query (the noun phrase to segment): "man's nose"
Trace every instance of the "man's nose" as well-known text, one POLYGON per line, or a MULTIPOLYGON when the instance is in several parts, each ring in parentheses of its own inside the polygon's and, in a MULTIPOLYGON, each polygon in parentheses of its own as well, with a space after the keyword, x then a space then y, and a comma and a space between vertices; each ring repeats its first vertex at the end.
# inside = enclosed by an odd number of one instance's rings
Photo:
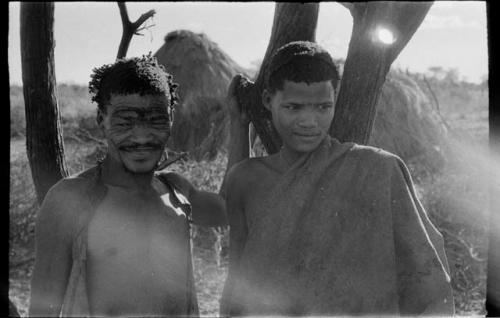
POLYGON ((133 130, 132 128, 131 134, 132 140, 139 143, 144 142, 150 141, 154 136, 152 129, 149 128, 145 125, 134 125, 133 130))
POLYGON ((300 111, 299 117, 297 122, 299 126, 299 127, 306 128, 312 128, 316 127, 318 122, 317 115, 314 111, 306 109, 301 112, 300 111))

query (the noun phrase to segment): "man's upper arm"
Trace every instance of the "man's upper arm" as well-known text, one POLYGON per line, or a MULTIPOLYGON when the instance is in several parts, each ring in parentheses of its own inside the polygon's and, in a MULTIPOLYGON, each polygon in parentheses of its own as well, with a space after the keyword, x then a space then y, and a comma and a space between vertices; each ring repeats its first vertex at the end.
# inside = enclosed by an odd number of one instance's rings
POLYGON ((72 239, 77 220, 74 207, 70 206, 76 202, 70 202, 74 196, 71 190, 71 183, 63 180, 50 189, 43 202, 37 217, 35 231, 36 244, 35 255, 35 265, 31 285, 30 316, 58 316, 60 311, 72 264, 72 239))
POLYGON ((248 172, 239 164, 232 167, 228 173, 227 184, 225 195, 226 205, 230 230, 230 250, 234 248, 234 252, 237 252, 239 259, 239 253, 246 240, 247 230, 246 218, 244 210, 245 194, 248 189, 247 183, 249 179, 244 175, 248 172))
POLYGON ((192 214, 193 222, 198 225, 209 226, 222 226, 227 225, 227 221, 225 205, 224 199, 217 194, 196 189, 187 179, 176 173, 168 173, 168 179, 171 180, 188 199, 192 207, 192 214))
POLYGON ((247 235, 247 227, 244 206, 244 198, 247 179, 245 177, 243 171, 238 168, 239 164, 231 168, 227 175, 227 184, 225 195, 228 218, 230 229, 229 259, 228 274, 224 288, 220 304, 220 314, 225 316, 239 312, 238 304, 233 302, 232 295, 232 290, 234 281, 238 276, 239 260, 246 243, 247 235))

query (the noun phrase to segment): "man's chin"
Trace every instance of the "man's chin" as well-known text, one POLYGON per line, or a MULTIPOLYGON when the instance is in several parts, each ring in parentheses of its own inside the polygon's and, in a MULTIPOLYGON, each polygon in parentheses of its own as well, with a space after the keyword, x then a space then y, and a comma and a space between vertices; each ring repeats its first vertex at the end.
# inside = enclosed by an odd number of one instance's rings
POLYGON ((123 162, 126 171, 130 173, 139 174, 148 174, 154 172, 157 164, 157 162, 123 162))
POLYGON ((307 153, 315 151, 319 146, 322 143, 320 142, 314 142, 316 143, 307 144, 303 144, 297 145, 293 148, 295 148, 295 151, 302 153, 307 153))
POLYGON ((145 175, 149 174, 154 173, 155 170, 153 166, 153 168, 143 168, 129 167, 125 166, 125 169, 128 173, 140 175, 145 175))
POLYGON ((156 168, 157 164, 161 158, 161 153, 156 153, 145 156, 138 155, 135 153, 126 153, 126 152, 122 154, 121 160, 124 166, 127 171, 132 173, 141 174, 145 174, 149 173, 154 172, 155 168, 156 168))

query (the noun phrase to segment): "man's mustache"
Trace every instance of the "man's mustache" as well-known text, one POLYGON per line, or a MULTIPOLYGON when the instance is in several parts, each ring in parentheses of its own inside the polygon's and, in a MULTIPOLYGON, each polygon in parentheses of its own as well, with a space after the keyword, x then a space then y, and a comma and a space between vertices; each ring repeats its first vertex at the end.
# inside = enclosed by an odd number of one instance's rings
POLYGON ((119 150, 131 151, 141 149, 145 149, 158 150, 162 149, 163 145, 160 143, 149 142, 147 143, 129 143, 123 144, 118 147, 119 150))

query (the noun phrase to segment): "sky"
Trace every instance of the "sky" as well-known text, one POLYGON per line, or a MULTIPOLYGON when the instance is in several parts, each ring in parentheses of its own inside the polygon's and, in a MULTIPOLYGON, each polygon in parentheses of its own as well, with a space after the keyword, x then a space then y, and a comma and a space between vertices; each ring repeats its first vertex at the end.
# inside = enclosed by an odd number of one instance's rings
MULTIPOLYGON (((134 36, 126 56, 137 56, 151 52, 155 53, 163 44, 164 35, 174 30, 183 29, 204 33, 241 66, 249 68, 264 57, 271 32, 275 4, 271 2, 131 2, 127 4, 130 19, 134 21, 143 13, 151 9, 157 10, 153 20, 148 22, 152 27, 145 31, 143 36, 134 36)), ((445 69, 456 68, 462 79, 477 83, 484 79, 488 72, 486 17, 486 3, 478 1, 436 1, 419 28, 392 66, 415 72, 424 72, 433 66, 440 66, 445 69)), ((56 2, 54 27, 55 45, 55 65, 57 82, 87 85, 93 68, 114 62, 122 33, 121 20, 116 2, 56 2)), ((348 10, 338 3, 321 3, 315 40, 327 49, 334 58, 346 58, 352 27, 352 18, 348 10)), ((8 51, 10 84, 22 84, 21 66, 19 16, 20 2, 9 2, 9 38, 8 51)))

